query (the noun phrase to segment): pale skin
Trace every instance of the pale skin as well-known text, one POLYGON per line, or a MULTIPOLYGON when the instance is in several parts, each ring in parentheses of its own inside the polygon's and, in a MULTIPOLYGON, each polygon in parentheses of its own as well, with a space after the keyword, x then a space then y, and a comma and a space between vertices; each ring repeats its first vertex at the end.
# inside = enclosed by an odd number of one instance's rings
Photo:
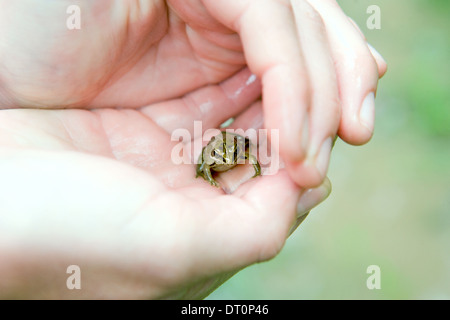
POLYGON ((66 9, 71 1, 45 2, 0 0, 0 133, 0 269, 0 294, 6 297, 82 298, 202 298, 238 270, 253 263, 273 258, 282 247, 288 235, 304 218, 304 214, 326 197, 331 189, 326 174, 331 146, 327 142, 337 134, 349 144, 363 144, 371 138, 373 127, 373 110, 361 113, 361 106, 386 70, 386 65, 379 54, 369 47, 359 31, 333 1, 217 0, 191 1, 78 1, 83 17, 81 30, 66 30, 66 9), (203 129, 216 128, 232 115, 236 117, 234 127, 280 129, 280 155, 286 167, 273 176, 263 176, 240 185, 232 183, 232 195, 195 178, 195 166, 176 166, 170 160, 171 143, 169 134, 178 127, 193 130, 193 120, 202 120, 203 129), (82 289, 70 291, 65 287, 66 267, 72 264, 80 265, 83 275, 82 289))

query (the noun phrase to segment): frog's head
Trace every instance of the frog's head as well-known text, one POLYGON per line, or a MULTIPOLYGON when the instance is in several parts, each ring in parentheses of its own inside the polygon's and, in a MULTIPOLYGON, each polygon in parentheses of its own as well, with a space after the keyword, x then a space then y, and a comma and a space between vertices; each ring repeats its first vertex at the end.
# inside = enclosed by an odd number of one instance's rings
POLYGON ((242 158, 245 152, 245 139, 241 136, 230 134, 223 134, 225 135, 220 135, 213 138, 205 149, 204 152, 204 158, 209 165, 229 165, 231 166, 237 163, 238 159, 242 158))
POLYGON ((237 163, 239 159, 243 159, 245 153, 246 147, 246 139, 239 135, 228 134, 225 139, 223 143, 223 158, 225 163, 231 165, 237 163))

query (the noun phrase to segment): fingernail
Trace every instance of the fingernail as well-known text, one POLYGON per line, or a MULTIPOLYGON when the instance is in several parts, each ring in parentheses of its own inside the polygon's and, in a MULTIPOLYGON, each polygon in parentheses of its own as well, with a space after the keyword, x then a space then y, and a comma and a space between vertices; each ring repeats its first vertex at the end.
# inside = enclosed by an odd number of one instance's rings
POLYGON ((375 97, 373 92, 370 92, 365 98, 363 102, 360 110, 359 117, 360 123, 364 126, 371 132, 373 132, 374 127, 375 107, 375 97))
POLYGON ((312 209, 327 198, 331 192, 331 183, 327 177, 324 182, 320 187, 308 190, 303 193, 300 198, 297 205, 297 216, 296 220, 291 227, 288 234, 291 235, 306 218, 312 209))
POLYGON ((368 45, 369 49, 376 60, 380 60, 381 61, 385 64, 386 64, 386 61, 380 53, 369 43, 366 44, 368 45))
POLYGON ((315 166, 323 178, 324 176, 325 178, 328 167, 331 150, 333 142, 333 139, 330 137, 325 140, 322 145, 317 156, 315 162, 315 166))
POLYGON ((306 218, 308 216, 309 212, 307 212, 307 213, 299 217, 291 227, 288 233, 289 236, 293 233, 306 218))
POLYGON ((331 183, 327 177, 325 179, 321 186, 311 189, 306 190, 301 196, 297 204, 297 219, 303 216, 316 206, 327 198, 331 192, 331 183))

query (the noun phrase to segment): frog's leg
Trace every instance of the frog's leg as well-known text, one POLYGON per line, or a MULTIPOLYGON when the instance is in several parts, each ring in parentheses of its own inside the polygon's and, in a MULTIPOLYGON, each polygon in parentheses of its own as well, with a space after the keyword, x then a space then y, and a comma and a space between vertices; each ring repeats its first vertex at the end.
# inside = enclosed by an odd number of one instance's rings
POLYGON ((199 162, 196 169, 196 178, 199 178, 197 177, 202 176, 204 178, 203 170, 204 170, 205 163, 203 163, 199 162))
POLYGON ((212 174, 209 165, 205 162, 203 160, 203 151, 201 155, 200 155, 196 170, 196 179, 200 176, 210 183, 212 185, 219 187, 219 185, 216 180, 212 177, 212 174))
POLYGON ((196 174, 196 178, 200 176, 202 177, 212 185, 218 187, 219 187, 219 185, 217 181, 212 177, 212 174, 209 166, 204 163, 197 165, 196 174))
POLYGON ((212 174, 209 166, 205 165, 203 171, 203 175, 204 179, 208 181, 212 185, 218 187, 219 187, 219 185, 217 181, 212 177, 212 174))
POLYGON ((246 152, 245 154, 245 158, 248 159, 250 164, 252 164, 255 171, 254 177, 261 175, 261 169, 260 165, 255 156, 246 152))

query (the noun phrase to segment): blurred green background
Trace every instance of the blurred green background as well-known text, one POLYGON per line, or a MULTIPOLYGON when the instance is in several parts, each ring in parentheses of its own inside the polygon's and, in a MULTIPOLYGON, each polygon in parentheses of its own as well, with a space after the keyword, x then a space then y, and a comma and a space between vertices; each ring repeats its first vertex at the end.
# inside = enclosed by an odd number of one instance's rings
POLYGON ((341 0, 340 4, 346 13, 356 21, 370 42, 384 57, 388 63, 388 72, 380 82, 376 101, 377 109, 376 131, 371 142, 364 147, 351 147, 340 141, 336 144, 330 165, 329 177, 333 184, 333 192, 325 202, 314 210, 287 242, 282 252, 273 260, 252 266, 240 272, 209 296, 208 299, 450 299, 450 36, 450 1, 444 0, 341 0), (381 29, 369 30, 365 22, 369 16, 366 12, 367 7, 374 4, 381 8, 381 29), (366 273, 368 265, 379 265, 381 273, 381 289, 369 290, 365 283, 370 275, 366 273))

